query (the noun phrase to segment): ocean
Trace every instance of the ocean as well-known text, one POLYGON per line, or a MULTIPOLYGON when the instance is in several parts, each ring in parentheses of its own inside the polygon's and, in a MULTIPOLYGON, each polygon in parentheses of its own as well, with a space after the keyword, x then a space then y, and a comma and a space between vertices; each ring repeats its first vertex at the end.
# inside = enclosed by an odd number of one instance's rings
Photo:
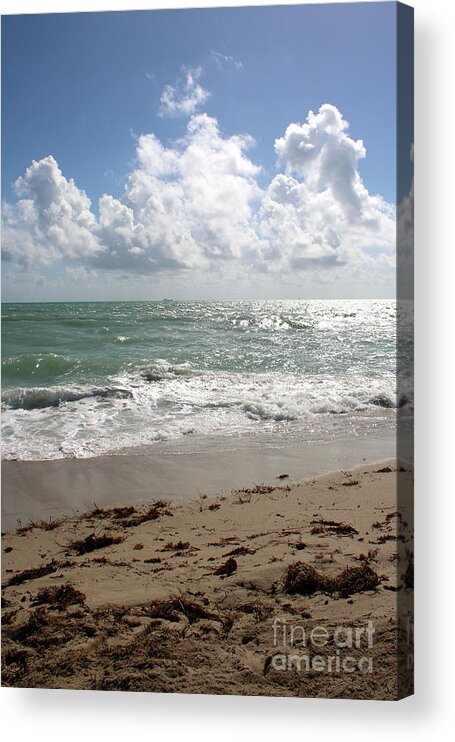
POLYGON ((6 459, 39 460, 131 453, 152 446, 154 450, 179 451, 231 448, 245 444, 281 446, 303 442, 329 442, 338 437, 362 436, 395 426, 397 408, 409 402, 402 390, 396 395, 396 302, 391 300, 341 300, 165 301, 2 304, 2 457, 6 459))

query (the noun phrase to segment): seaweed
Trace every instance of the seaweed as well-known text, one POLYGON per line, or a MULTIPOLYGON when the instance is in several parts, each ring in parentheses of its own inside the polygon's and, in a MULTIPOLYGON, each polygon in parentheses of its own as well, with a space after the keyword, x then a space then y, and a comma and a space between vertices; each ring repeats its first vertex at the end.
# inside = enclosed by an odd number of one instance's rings
POLYGON ((339 535, 358 535, 359 532, 351 525, 331 520, 320 519, 316 521, 314 520, 310 523, 315 524, 310 533, 313 535, 323 533, 333 533, 339 535))
POLYGON ((244 603, 237 606, 238 610, 244 613, 249 614, 254 616, 257 621, 261 621, 266 619, 270 616, 273 611, 273 608, 264 604, 259 601, 248 603, 244 603))
POLYGON ((163 500, 157 500, 150 504, 145 510, 138 512, 136 511, 132 518, 125 519, 120 523, 124 527, 136 527, 146 522, 157 520, 159 518, 164 515, 173 516, 172 512, 167 501, 163 500))
POLYGON ((124 506, 122 507, 118 507, 112 508, 111 514, 114 520, 124 519, 137 512, 136 508, 133 506, 124 506))
POLYGON ((382 544, 383 544, 389 541, 399 541, 403 542, 406 540, 403 534, 393 535, 395 534, 387 533, 389 534, 384 534, 378 537, 377 542, 375 543, 382 544))
MULTIPOLYGON (((35 528, 40 530, 51 531, 57 528, 65 522, 66 518, 64 516, 56 519, 49 518, 49 520, 29 521, 25 526, 19 525, 16 529, 16 535, 24 535, 35 528)), ((20 523, 20 519, 18 522, 20 523)))
POLYGON ((269 494, 275 491, 284 491, 288 492, 292 489, 290 484, 282 485, 271 485, 261 484, 255 486, 251 488, 243 488, 236 491, 236 494, 244 494, 248 495, 259 494, 269 494))
POLYGON ((366 562, 360 566, 348 567, 336 575, 323 575, 310 565, 298 562, 289 566, 285 575, 284 582, 285 591, 291 594, 311 595, 318 591, 331 595, 338 593, 341 597, 347 597, 352 594, 368 590, 374 589, 378 586, 380 579, 376 572, 366 562))
POLYGON ((223 555, 224 556, 228 557, 235 556, 242 556, 250 554, 253 554, 257 551, 254 549, 248 548, 250 547, 239 546, 228 552, 223 555))
POLYGON ((83 539, 73 541, 69 544, 69 548, 75 551, 80 556, 111 545, 121 543, 125 538, 118 536, 112 536, 106 533, 98 536, 93 533, 91 533, 83 539))
POLYGON ((289 566, 285 576, 285 589, 287 593, 292 594, 311 595, 319 590, 324 591, 326 583, 325 579, 313 566, 302 563, 298 563, 289 566))
POLYGON ((216 615, 208 611, 202 606, 194 601, 189 600, 183 597, 173 598, 173 599, 157 601, 153 602, 147 612, 148 617, 164 619, 173 622, 179 622, 182 614, 188 619, 190 624, 202 619, 215 620, 220 621, 221 619, 216 615))
POLYGON ((233 574, 237 569, 237 563, 234 558, 230 557, 229 559, 214 570, 212 574, 222 577, 227 577, 233 574))
POLYGON ((191 548, 189 542, 184 542, 180 541, 176 543, 170 542, 169 542, 160 550, 162 551, 185 551, 191 548))
POLYGON ((50 574, 54 573, 60 569, 68 568, 73 566, 75 562, 64 561, 66 562, 59 562, 55 560, 45 565, 42 565, 36 568, 27 569, 14 575, 5 585, 5 587, 16 586, 20 585, 27 581, 37 579, 50 574))
POLYGON ((41 605, 46 604, 58 610, 65 610, 69 605, 80 604, 84 604, 86 598, 85 594, 74 588, 70 583, 66 583, 57 587, 46 587, 40 590, 33 601, 31 605, 41 605))
POLYGON ((359 567, 347 567, 342 572, 328 580, 329 593, 339 593, 341 597, 346 597, 355 593, 361 592, 374 589, 378 586, 380 579, 377 573, 366 563, 359 567))
POLYGON ((164 500, 156 500, 144 508, 140 509, 133 506, 119 506, 105 509, 99 508, 96 504, 94 510, 84 514, 84 518, 88 520, 95 518, 110 518, 124 528, 136 527, 147 521, 152 521, 157 519, 162 515, 167 515, 172 516, 173 514, 169 508, 169 503, 164 500))

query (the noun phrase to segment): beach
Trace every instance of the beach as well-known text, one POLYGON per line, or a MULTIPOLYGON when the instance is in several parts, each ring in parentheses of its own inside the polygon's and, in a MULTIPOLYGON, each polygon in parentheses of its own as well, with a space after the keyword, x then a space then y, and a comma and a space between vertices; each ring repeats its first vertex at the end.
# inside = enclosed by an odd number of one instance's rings
POLYGON ((391 458, 296 481, 287 470, 275 469, 273 483, 246 485, 213 497, 202 490, 191 499, 155 499, 139 504, 126 497, 107 507, 98 501, 85 511, 26 524, 2 536, 3 684, 16 686, 193 693, 394 699, 406 695, 411 689, 412 535, 412 473, 408 464, 391 458))
POLYGON ((201 492, 210 495, 229 494, 232 490, 261 483, 273 483, 278 472, 287 472, 292 482, 329 472, 339 468, 349 468, 363 461, 369 462, 396 455, 396 439, 392 431, 386 431, 358 439, 340 439, 329 444, 306 444, 281 446, 253 446, 246 441, 238 441, 236 448, 226 448, 225 442, 219 441, 220 450, 212 449, 189 452, 185 449, 176 452, 175 446, 158 452, 152 447, 142 449, 142 453, 75 459, 71 458, 48 461, 3 461, 1 477, 2 487, 2 530, 13 530, 19 525, 34 521, 77 514, 93 508, 95 504, 101 507, 111 507, 120 504, 144 504, 153 499, 168 499, 172 502, 193 499, 201 492))
MULTIPOLYGON (((3 684, 14 686, 195 693, 397 699, 410 692, 412 633, 412 471, 412 386, 405 372, 397 380, 396 325, 401 309, 389 300, 280 301, 224 301, 77 302, 3 305, 2 470, 2 546, 3 684)), ((403 344, 404 361, 411 356, 411 345, 403 344)))

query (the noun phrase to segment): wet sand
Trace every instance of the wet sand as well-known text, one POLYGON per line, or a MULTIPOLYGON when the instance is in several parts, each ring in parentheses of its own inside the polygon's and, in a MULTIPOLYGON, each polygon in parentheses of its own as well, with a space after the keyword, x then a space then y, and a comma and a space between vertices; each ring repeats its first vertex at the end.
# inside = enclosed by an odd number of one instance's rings
POLYGON ((278 474, 287 472, 291 481, 298 481, 342 468, 349 468, 359 464, 394 457, 396 453, 396 438, 393 431, 363 438, 340 439, 326 444, 305 444, 280 448, 243 446, 234 450, 182 453, 155 453, 151 448, 141 454, 109 456, 81 459, 67 459, 48 461, 2 461, 2 530, 11 530, 21 523, 72 514, 93 508, 95 502, 100 507, 107 507, 117 504, 143 503, 162 498, 178 501, 197 497, 199 493, 214 495, 260 483, 274 482, 278 474))

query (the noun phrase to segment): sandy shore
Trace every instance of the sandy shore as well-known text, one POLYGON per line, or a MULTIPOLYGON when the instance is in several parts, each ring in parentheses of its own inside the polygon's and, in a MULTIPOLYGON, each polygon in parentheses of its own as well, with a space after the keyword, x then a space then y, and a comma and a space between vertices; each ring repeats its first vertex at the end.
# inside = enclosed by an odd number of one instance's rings
POLYGON ((93 509, 95 503, 100 507, 110 507, 117 504, 143 504, 155 499, 167 499, 177 501, 192 499, 200 492, 216 495, 264 482, 273 483, 280 472, 288 472, 291 482, 343 468, 349 468, 361 462, 371 462, 396 456, 396 432, 392 429, 364 437, 334 440, 325 444, 301 444, 297 446, 276 447, 239 444, 235 449, 225 449, 222 440, 216 450, 182 452, 148 449, 139 454, 106 456, 82 459, 65 459, 49 461, 2 461, 2 530, 14 530, 20 521, 24 523, 63 515, 71 515, 93 509))
POLYGON ((201 496, 196 500, 95 510, 33 525, 3 535, 3 685, 196 693, 396 699, 410 692, 409 618, 412 610, 412 511, 401 496, 397 507, 397 490, 411 492, 412 476, 407 467, 392 460, 293 483, 285 476, 274 485, 252 487, 216 497, 201 496))

